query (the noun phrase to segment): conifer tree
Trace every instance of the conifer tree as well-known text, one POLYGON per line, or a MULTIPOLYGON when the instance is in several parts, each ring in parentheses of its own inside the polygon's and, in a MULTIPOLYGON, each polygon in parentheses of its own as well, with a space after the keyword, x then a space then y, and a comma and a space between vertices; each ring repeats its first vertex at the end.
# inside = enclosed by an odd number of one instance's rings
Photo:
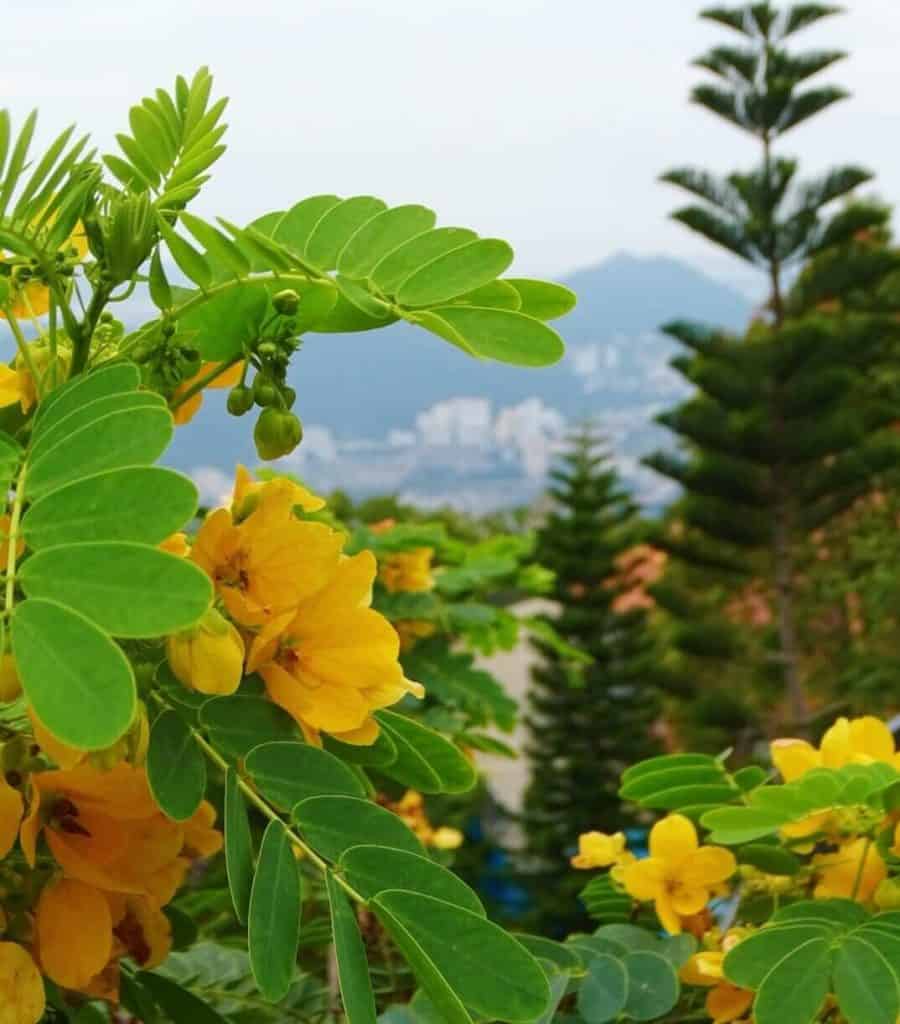
POLYGON ((553 506, 538 536, 537 559, 556 574, 552 623, 561 638, 592 659, 577 667, 550 648, 537 644, 540 660, 533 670, 528 702, 530 781, 525 800, 524 822, 538 907, 545 929, 575 923, 579 913, 575 895, 585 881, 570 872, 567 861, 579 834, 591 830, 614 831, 634 823, 617 797, 620 773, 630 762, 659 752, 650 728, 658 713, 658 699, 650 681, 654 659, 653 646, 643 607, 622 608, 621 556, 633 546, 639 525, 636 510, 591 428, 585 427, 572 438, 569 448, 551 475, 553 482, 549 492, 553 506))
POLYGON ((837 167, 812 180, 800 181, 797 161, 776 151, 782 136, 848 95, 834 85, 810 85, 808 81, 845 56, 839 51, 794 52, 793 35, 840 10, 825 4, 799 4, 783 9, 760 3, 707 9, 701 16, 732 31, 739 43, 717 46, 694 63, 717 79, 694 89, 691 99, 748 135, 759 150, 756 167, 721 178, 691 167, 669 171, 662 180, 690 193, 694 201, 673 213, 675 219, 764 273, 768 294, 764 309, 742 338, 698 323, 676 322, 663 328, 687 350, 672 363, 697 388, 694 396, 659 418, 682 442, 680 454, 656 453, 647 463, 683 485, 678 536, 669 538, 669 549, 702 574, 705 585, 691 593, 663 584, 656 596, 682 620, 679 641, 685 651, 728 659, 747 651, 721 612, 753 582, 772 607, 772 628, 762 644, 760 670, 779 675, 789 720, 800 725, 808 721, 809 705, 797 611, 801 571, 796 559, 803 540, 875 486, 878 476, 899 464, 897 436, 883 428, 896 419, 896 406, 869 385, 875 371, 889 356, 898 336, 894 305, 881 286, 898 265, 897 254, 883 243, 888 213, 880 204, 851 197, 872 175, 854 164, 837 167))

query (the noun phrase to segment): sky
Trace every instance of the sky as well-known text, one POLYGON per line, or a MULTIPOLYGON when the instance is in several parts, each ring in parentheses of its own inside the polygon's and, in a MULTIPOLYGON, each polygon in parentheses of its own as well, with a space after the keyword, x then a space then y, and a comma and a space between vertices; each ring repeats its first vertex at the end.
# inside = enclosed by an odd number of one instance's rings
MULTIPOLYGON (((421 201, 437 210, 440 223, 467 226, 513 243, 519 272, 560 276, 621 250, 674 255, 747 288, 753 283, 742 266, 666 218, 680 197, 655 179, 668 167, 691 163, 723 171, 755 162, 753 142, 687 100, 689 88, 703 77, 688 61, 729 34, 697 19, 693 0, 298 0, 167 0, 76 3, 72 0, 4 0, 0 100, 18 118, 38 105, 44 137, 75 120, 106 150, 126 124, 128 105, 204 63, 213 69, 218 93, 230 96, 228 150, 196 206, 197 213, 244 221, 316 193, 374 194, 393 204, 421 201)), ((801 157, 810 174, 837 162, 858 162, 877 172, 877 192, 889 202, 900 202, 900 67, 896 58, 900 5, 892 0, 850 0, 846 14, 798 37, 806 45, 850 50, 852 58, 821 76, 850 88, 854 97, 789 135, 781 151, 801 157)))

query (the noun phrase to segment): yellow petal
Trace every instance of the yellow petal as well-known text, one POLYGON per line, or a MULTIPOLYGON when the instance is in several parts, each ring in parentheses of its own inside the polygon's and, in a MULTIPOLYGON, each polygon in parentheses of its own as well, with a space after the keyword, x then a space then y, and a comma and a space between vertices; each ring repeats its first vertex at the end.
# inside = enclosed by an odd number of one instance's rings
POLYGON ((0 407, 8 406, 19 402, 20 398, 19 379, 18 373, 12 368, 6 364, 0 363, 0 407))
POLYGON ((681 980, 686 984, 705 987, 716 985, 723 977, 723 969, 724 953, 713 951, 704 951, 692 955, 679 972, 681 980))
POLYGON ((845 717, 840 717, 835 722, 825 733, 820 744, 823 763, 826 767, 837 768, 849 763, 852 756, 852 752, 849 720, 845 717))
POLYGON ((31 956, 22 946, 12 942, 0 942, 0 1024, 37 1024, 43 1016, 45 1008, 45 996, 43 983, 40 973, 31 956))
POLYGON ((682 930, 682 925, 681 918, 675 910, 668 892, 664 888, 657 897, 654 903, 654 908, 662 926, 669 934, 676 935, 681 934, 682 930))
POLYGON ((851 721, 849 729, 852 749, 855 755, 865 757, 877 762, 891 763, 895 754, 895 744, 893 736, 885 722, 873 716, 865 716, 851 721))
POLYGON ((112 953, 112 924, 109 904, 99 890, 73 879, 60 879, 45 886, 38 902, 36 917, 37 934, 41 965, 47 976, 65 988, 78 989, 89 983, 105 967, 112 953))
POLYGON ((678 864, 694 854, 698 847, 698 841, 695 827, 689 819, 680 814, 670 814, 652 827, 649 840, 649 851, 652 858, 659 859, 672 864, 678 864))
POLYGON ((688 916, 699 913, 707 904, 709 900, 709 889, 702 887, 688 887, 683 885, 674 889, 671 894, 671 902, 673 910, 680 916, 688 916))
POLYGON ((734 855, 728 849, 712 846, 703 846, 698 849, 689 860, 683 863, 678 873, 679 879, 687 888, 701 886, 710 888, 727 879, 736 871, 737 865, 734 855))
MULTIPOLYGON (((217 389, 231 388, 239 384, 243 375, 244 368, 244 364, 242 361, 226 368, 206 386, 210 388, 217 389)), ((222 363, 204 363, 201 369, 201 375, 204 376, 213 371, 216 367, 222 363)))
POLYGON ((785 782, 790 782, 800 777, 808 771, 822 764, 822 755, 812 745, 805 741, 796 739, 777 739, 770 744, 770 751, 772 760, 785 782))
POLYGON ((747 990, 739 988, 729 983, 724 983, 719 985, 708 994, 706 1002, 706 1009, 714 1024, 728 1024, 743 1017, 749 1010, 753 1002, 753 993, 747 990))
POLYGON ((629 894, 639 901, 655 900, 663 890, 665 878, 665 866, 663 862, 653 858, 647 858, 627 865, 622 875, 622 881, 629 894))

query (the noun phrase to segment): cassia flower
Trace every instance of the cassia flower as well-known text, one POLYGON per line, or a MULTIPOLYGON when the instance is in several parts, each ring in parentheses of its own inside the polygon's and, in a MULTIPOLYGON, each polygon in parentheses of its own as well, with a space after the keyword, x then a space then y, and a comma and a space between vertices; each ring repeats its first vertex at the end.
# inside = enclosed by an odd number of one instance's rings
POLYGON ((839 845, 838 851, 816 855, 812 860, 818 874, 818 881, 814 893, 815 899, 855 899, 861 902, 870 901, 881 883, 887 876, 887 868, 875 845, 862 836, 839 845))
POLYGON ((209 609, 199 623, 192 628, 174 634, 167 639, 166 652, 169 665, 174 675, 185 687, 205 694, 226 695, 233 694, 241 682, 245 652, 243 639, 235 626, 214 609, 209 609))
POLYGON ((582 870, 610 867, 629 859, 635 859, 626 849, 626 839, 624 833, 620 832, 610 835, 596 830, 580 835, 578 841, 578 852, 570 861, 574 868, 582 870))
POLYGON ((379 570, 379 578, 389 592, 423 592, 433 589, 434 583, 431 568, 433 549, 426 547, 392 554, 385 559, 379 570))
MULTIPOLYGON (((370 744, 378 737, 378 726, 371 712, 395 703, 408 693, 423 696, 423 687, 406 679, 399 661, 399 638, 387 619, 370 608, 372 586, 376 572, 376 562, 371 552, 365 551, 351 557, 344 557, 334 566, 318 588, 305 596, 288 619, 274 621, 252 641, 247 670, 260 672, 270 697, 293 716, 311 742, 318 742, 319 732, 327 732, 348 743, 370 744)), ((320 570, 324 560, 317 560, 315 567, 320 570)))
MULTIPOLYGON (((220 507, 208 516, 198 533, 190 554, 191 559, 209 575, 231 618, 243 627, 260 627, 296 609, 300 602, 323 587, 337 567, 343 543, 342 535, 319 523, 301 522, 292 513, 299 494, 288 480, 286 487, 273 480, 254 495, 253 512, 238 521, 231 510, 220 507)), ((242 507, 251 495, 244 493, 240 501, 242 507)))
POLYGON ((708 903, 714 891, 735 872, 737 865, 732 852, 720 847, 699 845, 696 829, 690 819, 678 814, 671 814, 654 825, 649 836, 649 857, 626 866, 621 875, 621 880, 629 894, 641 901, 653 901, 657 915, 664 928, 671 934, 681 934, 682 918, 699 913, 708 903))

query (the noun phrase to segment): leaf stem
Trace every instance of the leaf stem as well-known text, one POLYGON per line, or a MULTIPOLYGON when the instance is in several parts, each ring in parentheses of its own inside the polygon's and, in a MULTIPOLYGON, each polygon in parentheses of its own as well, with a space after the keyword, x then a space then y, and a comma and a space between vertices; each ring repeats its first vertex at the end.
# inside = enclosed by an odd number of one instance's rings
MULTIPOLYGON (((242 776, 238 769, 235 773, 239 789, 250 803, 255 807, 270 821, 278 821, 285 829, 289 841, 303 851, 306 857, 324 874, 331 873, 335 880, 347 893, 352 898, 361 904, 367 904, 367 900, 344 879, 319 855, 303 840, 295 830, 284 821, 280 814, 271 807, 242 776)), ((223 756, 215 749, 196 727, 190 726, 191 733, 200 748, 210 761, 218 767, 223 774, 227 772, 230 766, 223 756)), ((157 693, 152 693, 155 699, 162 707, 168 707, 167 701, 157 693)))
POLYGON ((215 367, 199 379, 176 400, 169 405, 170 411, 175 411, 192 397, 205 388, 229 369, 244 358, 243 352, 224 363, 217 363, 215 367))
POLYGON ((19 351, 33 380, 38 400, 43 397, 42 379, 38 372, 29 347, 10 305, 7 305, 4 310, 10 329, 14 336, 19 351))

